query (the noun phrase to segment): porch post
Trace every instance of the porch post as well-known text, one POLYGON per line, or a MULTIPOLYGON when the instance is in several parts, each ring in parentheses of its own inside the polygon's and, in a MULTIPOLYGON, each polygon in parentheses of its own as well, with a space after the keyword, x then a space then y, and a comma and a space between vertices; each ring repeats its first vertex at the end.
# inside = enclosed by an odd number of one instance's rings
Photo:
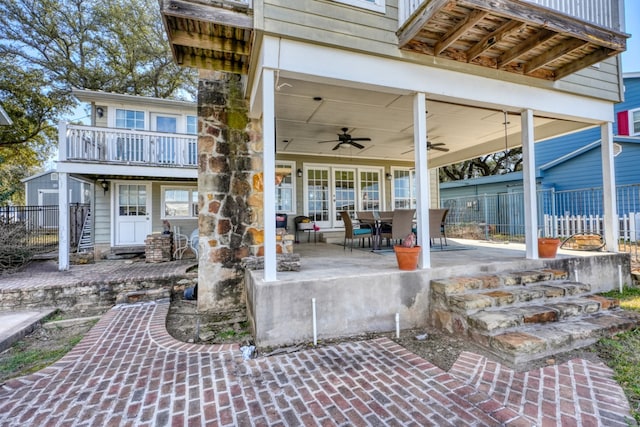
POLYGON ((431 267, 429 245, 430 241, 429 228, 429 217, 430 197, 427 140, 426 109, 426 98, 425 93, 420 92, 415 94, 413 107, 414 117, 414 145, 416 181, 416 197, 417 207, 416 211, 418 236, 417 237, 418 244, 422 246, 418 268, 422 269, 427 269, 431 267))
POLYGON ((70 237, 69 222, 68 173, 59 171, 58 176, 59 189, 58 194, 58 206, 59 210, 58 225, 58 235, 59 241, 58 245, 59 259, 59 270, 69 270, 69 241, 70 237))
POLYGON ((525 210, 524 214, 525 218, 525 243, 526 251, 525 256, 529 259, 538 259, 537 236, 538 238, 537 198, 535 160, 533 117, 533 110, 527 109, 521 112, 521 132, 523 156, 523 176, 524 198, 525 210))
POLYGON ((607 251, 616 253, 619 252, 618 242, 619 228, 617 210, 617 200, 615 178, 615 172, 613 150, 613 135, 611 122, 606 122, 601 125, 601 153, 602 159, 604 219, 604 238, 607 251))
POLYGON ((263 134, 263 185, 264 193, 263 197, 264 229, 264 280, 267 282, 277 280, 276 276, 277 264, 276 258, 275 211, 275 104, 274 86, 275 84, 274 72, 272 69, 264 69, 262 76, 263 114, 262 116, 263 134))

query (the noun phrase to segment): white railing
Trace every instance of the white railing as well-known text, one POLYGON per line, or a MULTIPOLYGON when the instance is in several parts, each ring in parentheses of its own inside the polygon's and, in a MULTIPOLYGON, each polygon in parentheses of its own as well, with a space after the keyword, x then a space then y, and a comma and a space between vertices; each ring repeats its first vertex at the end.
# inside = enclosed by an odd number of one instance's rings
MULTIPOLYGON (((622 30, 620 15, 620 0, 523 0, 521 1, 532 3, 555 10, 580 20, 592 23, 602 27, 617 30, 622 30)), ((419 9, 423 4, 428 3, 433 0, 398 0, 398 13, 399 27, 402 27, 415 11, 419 9)))
MULTIPOLYGON (((577 233, 585 233, 604 234, 603 226, 604 220, 602 216, 586 215, 567 215, 561 216, 545 214, 543 218, 543 236, 556 236, 566 238, 577 233)), ((619 238, 624 241, 635 242, 640 241, 640 213, 630 213, 618 216, 619 226, 619 238)))
POLYGON ((59 153, 60 160, 74 160, 129 164, 154 165, 192 167, 197 165, 197 137, 193 135, 166 133, 74 125, 61 124, 59 130, 60 134, 59 139, 60 148, 59 153))

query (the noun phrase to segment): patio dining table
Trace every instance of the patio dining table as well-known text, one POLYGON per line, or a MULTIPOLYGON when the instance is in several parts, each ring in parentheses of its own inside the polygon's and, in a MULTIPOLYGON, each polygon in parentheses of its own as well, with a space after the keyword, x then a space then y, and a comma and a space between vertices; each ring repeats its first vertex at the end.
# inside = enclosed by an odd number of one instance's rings
POLYGON ((369 219, 359 219, 360 224, 366 225, 372 228, 373 246, 372 251, 381 250, 381 236, 382 226, 386 224, 392 226, 393 216, 376 216, 373 220, 369 219))

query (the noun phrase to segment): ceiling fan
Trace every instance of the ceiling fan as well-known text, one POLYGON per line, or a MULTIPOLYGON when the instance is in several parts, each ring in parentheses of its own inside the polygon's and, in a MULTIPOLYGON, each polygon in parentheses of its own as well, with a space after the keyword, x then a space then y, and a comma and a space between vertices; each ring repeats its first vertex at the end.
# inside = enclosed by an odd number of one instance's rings
POLYGON ((341 129, 343 134, 338 134, 338 139, 336 140, 319 141, 318 143, 337 142, 337 146, 334 146, 332 150, 337 150, 342 144, 350 145, 359 149, 363 149, 365 147, 355 141, 371 141, 371 138, 368 137, 352 138, 350 134, 347 134, 348 128, 344 127, 341 129))
MULTIPOLYGON (((431 149, 444 152, 449 152, 450 150, 449 149, 444 147, 445 143, 432 143, 431 141, 427 141, 427 150, 431 150, 431 149)), ((402 154, 406 154, 415 150, 412 147, 411 149, 402 153, 402 154)))

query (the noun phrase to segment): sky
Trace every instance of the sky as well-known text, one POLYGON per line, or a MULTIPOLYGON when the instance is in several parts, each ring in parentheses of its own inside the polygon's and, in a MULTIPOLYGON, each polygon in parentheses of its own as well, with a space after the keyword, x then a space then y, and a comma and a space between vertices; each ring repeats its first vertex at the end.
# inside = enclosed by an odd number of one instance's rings
POLYGON ((631 38, 627 39, 627 50, 622 55, 622 62, 623 72, 640 72, 640 1, 636 0, 625 0, 625 7, 626 25, 625 32, 631 34, 631 38))

